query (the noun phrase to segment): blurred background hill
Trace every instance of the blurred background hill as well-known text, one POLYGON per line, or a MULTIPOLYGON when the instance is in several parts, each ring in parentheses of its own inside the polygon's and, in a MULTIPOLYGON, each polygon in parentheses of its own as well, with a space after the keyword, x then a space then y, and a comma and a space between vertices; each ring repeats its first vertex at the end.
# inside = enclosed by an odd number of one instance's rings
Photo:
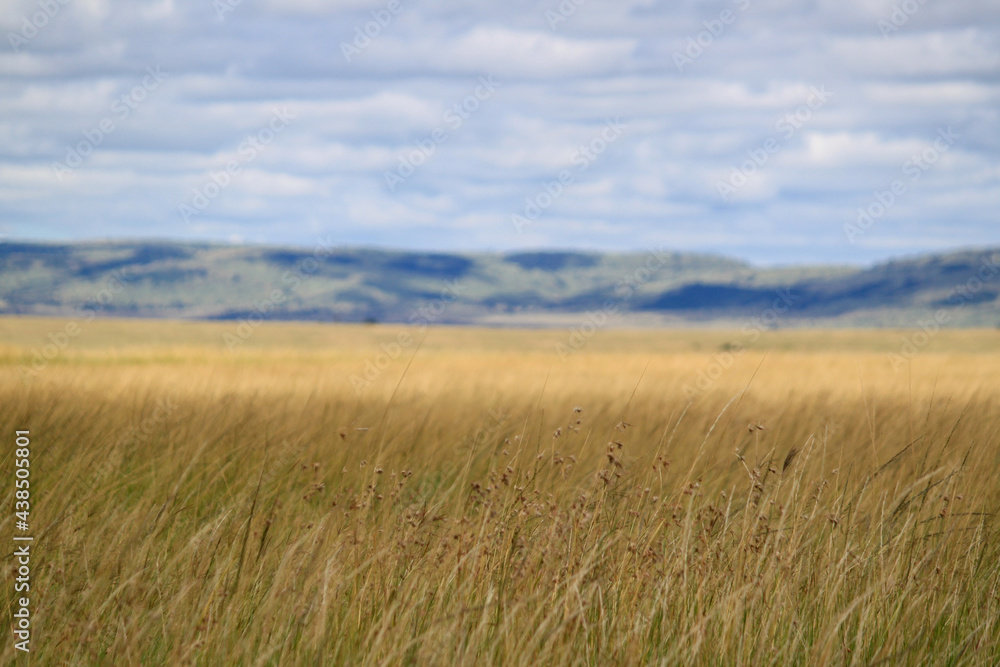
POLYGON ((644 253, 516 252, 512 253, 432 253, 341 247, 234 246, 184 242, 119 242, 41 243, 0 243, 0 312, 7 314, 236 320, 241 319, 546 326, 577 323, 583 318, 630 326, 733 324, 762 318, 767 327, 806 326, 915 326, 935 317, 944 326, 997 326, 1000 322, 1000 249, 980 249, 903 258, 866 267, 815 265, 759 268, 726 256, 655 251, 644 253))

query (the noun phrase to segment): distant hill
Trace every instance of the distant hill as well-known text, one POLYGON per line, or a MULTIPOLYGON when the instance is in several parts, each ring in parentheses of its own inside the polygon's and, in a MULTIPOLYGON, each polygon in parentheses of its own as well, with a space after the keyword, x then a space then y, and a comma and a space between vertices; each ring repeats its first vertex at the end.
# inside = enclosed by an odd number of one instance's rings
POLYGON ((590 320, 632 325, 737 324, 759 318, 768 326, 916 326, 936 317, 945 326, 1000 326, 1000 249, 967 251, 897 260, 862 269, 829 265, 762 269, 727 257, 666 251, 628 254, 556 252, 472 253, 425 253, 327 246, 304 248, 139 242, 37 243, 0 242, 0 313, 78 317, 107 316, 238 320, 245 319, 514 325, 558 325, 590 320))

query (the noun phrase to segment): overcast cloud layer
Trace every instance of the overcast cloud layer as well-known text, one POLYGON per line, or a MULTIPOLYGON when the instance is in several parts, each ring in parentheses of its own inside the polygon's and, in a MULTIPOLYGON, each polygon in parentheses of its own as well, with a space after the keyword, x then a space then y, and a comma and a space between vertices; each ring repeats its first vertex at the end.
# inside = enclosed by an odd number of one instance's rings
POLYGON ((137 2, 102 0, 6 0, 0 20, 0 231, 13 238, 153 237, 310 245, 327 237, 339 243, 450 250, 543 247, 637 250, 653 246, 734 254, 759 263, 821 261, 855 262, 953 247, 1000 243, 1000 2, 925 0, 726 0, 715 2, 556 0, 480 4, 447 0, 212 0, 137 2))

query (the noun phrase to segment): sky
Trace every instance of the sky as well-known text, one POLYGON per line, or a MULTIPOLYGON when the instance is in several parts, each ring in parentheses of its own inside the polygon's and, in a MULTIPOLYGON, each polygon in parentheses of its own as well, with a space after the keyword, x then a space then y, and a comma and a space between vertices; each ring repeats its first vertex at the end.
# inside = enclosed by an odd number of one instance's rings
POLYGON ((5 0, 0 17, 0 230, 5 240, 160 239, 308 246, 323 243, 453 251, 557 248, 628 251, 661 248, 733 255, 762 265, 816 262, 859 263, 962 247, 1000 244, 1000 0, 728 0, 693 2, 562 0, 475 3, 450 0, 131 0, 5 0))

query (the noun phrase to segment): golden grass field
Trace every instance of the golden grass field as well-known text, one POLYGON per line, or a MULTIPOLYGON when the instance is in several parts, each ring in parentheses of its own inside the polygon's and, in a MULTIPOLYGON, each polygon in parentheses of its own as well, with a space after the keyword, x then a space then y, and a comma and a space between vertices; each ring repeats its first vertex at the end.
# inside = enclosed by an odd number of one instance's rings
MULTIPOLYGON (((776 331, 753 340, 728 331, 599 331, 572 355, 556 353, 568 332, 266 323, 231 351, 222 338, 235 324, 93 320, 40 367, 35 356, 67 322, 53 319, 5 318, 0 320, 0 395, 4 438, 4 540, 14 533, 14 430, 31 431, 32 664, 182 665, 397 664, 1000 665, 1000 542, 996 518, 1000 495, 1000 331, 940 331, 900 369, 889 362, 906 331, 776 331), (686 391, 735 343, 745 344, 699 392, 686 391), (414 339, 392 359, 377 356, 409 333, 414 339), (369 361, 387 366, 357 388, 369 361)), ((9 550, 4 599, 13 610, 15 564, 9 550)), ((2 659, 15 662, 14 641, 6 641, 2 659)))

